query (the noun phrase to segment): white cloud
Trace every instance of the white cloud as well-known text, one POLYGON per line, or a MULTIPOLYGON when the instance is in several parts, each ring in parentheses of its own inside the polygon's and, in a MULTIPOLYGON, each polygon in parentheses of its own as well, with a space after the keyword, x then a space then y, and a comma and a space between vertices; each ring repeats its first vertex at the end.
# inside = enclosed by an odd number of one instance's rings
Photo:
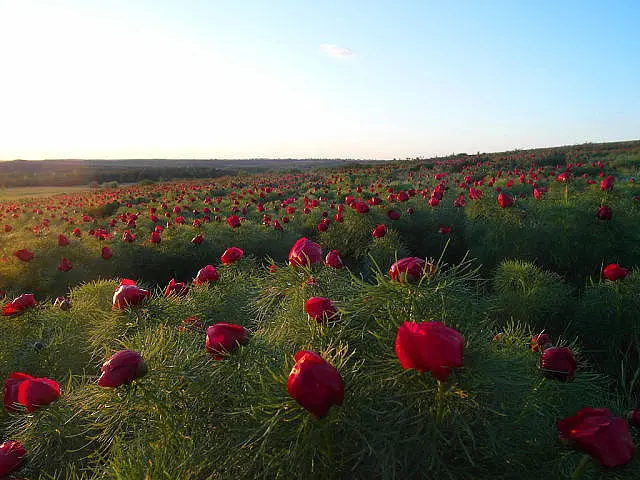
POLYGON ((352 51, 346 48, 340 47, 334 44, 323 44, 319 46, 323 52, 330 56, 339 58, 346 57, 354 55, 352 51))

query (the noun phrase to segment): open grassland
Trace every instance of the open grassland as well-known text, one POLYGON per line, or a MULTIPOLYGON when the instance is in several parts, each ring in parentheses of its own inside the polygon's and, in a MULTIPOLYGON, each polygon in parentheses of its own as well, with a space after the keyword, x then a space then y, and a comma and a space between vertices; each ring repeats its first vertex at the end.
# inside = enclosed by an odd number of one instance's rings
POLYGON ((3 308, 0 324, 0 377, 5 381, 4 408, 0 413, 0 443, 7 442, 0 454, 0 478, 85 479, 360 479, 557 479, 568 478, 637 479, 640 464, 634 445, 640 445, 640 180, 640 147, 602 145, 388 163, 284 174, 263 174, 86 190, 17 195, 0 200, 0 286, 3 308))
POLYGON ((64 187, 52 186, 39 186, 17 187, 0 188, 0 201, 8 201, 42 197, 49 197, 57 195, 78 193, 90 191, 91 187, 88 185, 84 186, 68 186, 64 187))

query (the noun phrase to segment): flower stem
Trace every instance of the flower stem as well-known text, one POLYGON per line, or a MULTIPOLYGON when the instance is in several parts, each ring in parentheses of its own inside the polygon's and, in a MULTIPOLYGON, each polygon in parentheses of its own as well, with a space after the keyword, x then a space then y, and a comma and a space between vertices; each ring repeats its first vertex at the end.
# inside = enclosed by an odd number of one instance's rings
POLYGON ((571 480, 579 480, 582 476, 584 473, 586 469, 586 467, 589 463, 591 459, 591 455, 585 454, 581 459, 578 465, 573 473, 572 472, 571 480))
POLYGON ((438 390, 436 400, 437 404, 436 423, 439 426, 442 422, 444 414, 444 395, 446 391, 446 382, 439 380, 437 380, 438 386, 438 390))

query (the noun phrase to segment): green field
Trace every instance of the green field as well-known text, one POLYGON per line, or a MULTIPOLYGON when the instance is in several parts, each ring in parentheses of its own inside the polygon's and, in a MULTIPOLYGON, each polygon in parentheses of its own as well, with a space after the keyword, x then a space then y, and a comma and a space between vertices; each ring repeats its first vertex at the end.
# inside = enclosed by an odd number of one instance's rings
POLYGON ((52 479, 517 479, 579 478, 632 480, 638 478, 640 430, 631 418, 640 405, 640 147, 606 144, 397 162, 307 171, 127 185, 117 189, 26 188, 2 190, 0 201, 0 296, 4 314, 0 319, 0 377, 6 382, 0 420, 0 443, 11 440, 25 445, 24 464, 7 478, 52 479), (586 407, 608 409, 561 434, 559 427, 586 407), (121 350, 137 351, 145 363, 120 365, 108 359, 121 350), (198 272, 207 266, 217 274, 206 284, 198 272), (124 383, 103 386, 105 371, 124 383))

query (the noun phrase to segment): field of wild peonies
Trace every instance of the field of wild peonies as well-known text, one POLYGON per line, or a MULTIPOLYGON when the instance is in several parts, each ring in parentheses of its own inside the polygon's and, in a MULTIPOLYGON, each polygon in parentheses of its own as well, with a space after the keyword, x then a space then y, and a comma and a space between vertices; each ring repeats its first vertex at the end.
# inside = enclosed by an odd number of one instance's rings
POLYGON ((514 479, 640 479, 640 330, 640 181, 640 148, 637 144, 587 145, 566 148, 385 163, 300 173, 228 177, 208 181, 164 183, 0 203, 0 374, 4 387, 0 426, 0 478, 57 479, 514 479))

